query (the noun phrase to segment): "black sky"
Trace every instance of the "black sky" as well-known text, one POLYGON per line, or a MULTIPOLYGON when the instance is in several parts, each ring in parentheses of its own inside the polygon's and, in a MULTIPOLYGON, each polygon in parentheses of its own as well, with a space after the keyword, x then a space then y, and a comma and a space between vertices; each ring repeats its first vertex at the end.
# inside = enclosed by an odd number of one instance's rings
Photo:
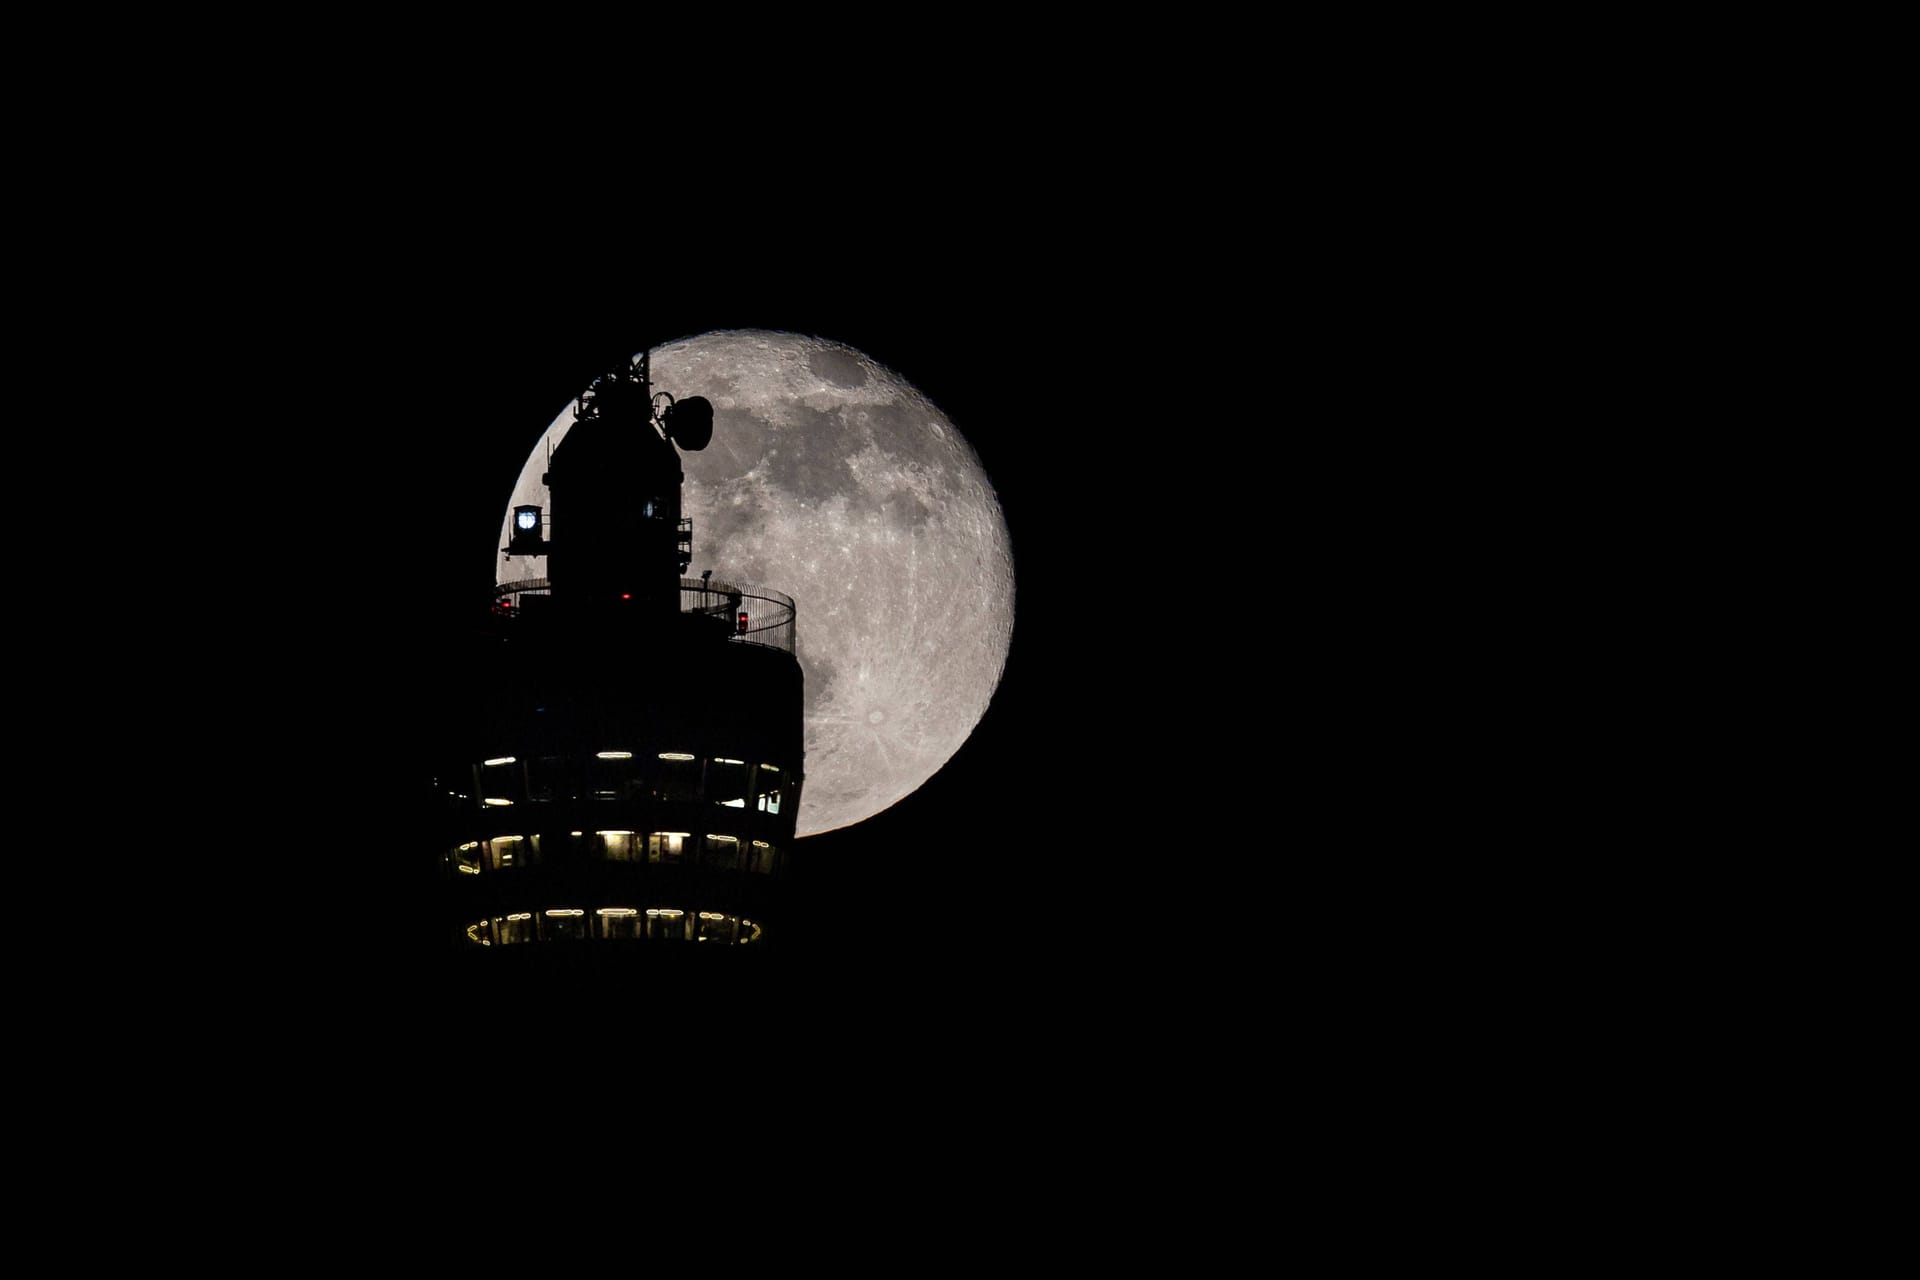
POLYGON ((850 344, 895 370, 938 404, 977 450, 1008 520, 1015 555, 1016 615, 1008 667, 984 719, 956 756, 916 793, 856 827, 808 839, 815 901, 848 915, 852 937, 914 932, 925 963, 954 967, 976 952, 1051 946, 1073 918, 1098 931, 1109 878, 1128 861, 1118 828, 1145 816, 1140 730, 1159 722, 1153 598, 1167 587, 1147 562, 1149 548, 1178 522, 1183 504, 1173 490, 1121 492, 1152 444, 1156 381, 1164 356, 1142 335, 1096 320, 1083 294, 1069 307, 1039 279, 1008 284, 966 272, 890 275, 883 267, 742 282, 737 262, 726 280, 687 267, 651 278, 636 269, 621 284, 540 274, 451 280, 424 306, 416 340, 401 325, 395 352, 405 393, 385 407, 394 478, 423 497, 416 508, 390 511, 406 553, 396 563, 413 662, 430 669, 435 638, 484 601, 496 565, 498 522, 522 462, 549 421, 607 362, 676 338, 727 327, 790 330, 850 344))

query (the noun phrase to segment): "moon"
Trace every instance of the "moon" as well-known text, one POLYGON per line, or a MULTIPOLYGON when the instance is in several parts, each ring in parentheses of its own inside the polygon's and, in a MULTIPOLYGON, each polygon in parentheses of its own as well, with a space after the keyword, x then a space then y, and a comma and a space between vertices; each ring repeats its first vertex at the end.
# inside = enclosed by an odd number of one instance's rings
MULTIPOLYGON (((804 783, 796 833, 804 837, 853 825, 881 812, 919 788, 955 754, 984 714, 1005 668, 1014 618, 1014 573, 1009 534, 995 492, 973 449, 940 410, 898 374, 850 346, 793 333, 743 330, 706 333, 651 349, 654 390, 707 397, 715 409, 712 443, 702 452, 683 452, 683 515, 692 518, 693 576, 710 567, 716 579, 782 590, 797 603, 796 653, 804 675, 804 783)), ((575 420, 571 403, 549 425, 527 460, 503 517, 500 547, 507 545, 512 505, 551 503, 542 476, 550 453, 575 420)), ((502 559, 499 581, 544 575, 545 557, 502 559)))

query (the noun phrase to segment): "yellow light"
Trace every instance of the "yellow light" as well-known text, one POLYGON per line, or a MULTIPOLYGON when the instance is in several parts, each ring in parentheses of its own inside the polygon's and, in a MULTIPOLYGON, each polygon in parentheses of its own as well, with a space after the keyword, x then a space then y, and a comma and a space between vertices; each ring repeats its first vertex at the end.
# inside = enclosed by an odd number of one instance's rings
POLYGON ((779 766, 771 764, 762 763, 759 767, 764 770, 772 771, 777 773, 779 770, 779 766))
POLYGON ((518 841, 523 838, 519 835, 502 835, 491 838, 494 843, 509 843, 518 841))
POLYGON ((686 832, 658 832, 657 835, 682 839, 689 838, 690 833, 686 832))
POLYGON ((482 873, 478 867, 462 863, 457 866, 461 873, 473 874, 477 875, 482 873))
POLYGON ((604 751, 596 753, 598 758, 606 760, 627 759, 632 758, 632 753, 625 751, 604 751))
POLYGON ((584 915, 583 909, 550 909, 545 912, 550 917, 576 917, 584 915))
POLYGON ((570 835, 574 837, 579 837, 583 835, 583 831, 579 831, 571 831, 570 835))
POLYGON ((509 914, 506 919, 510 921, 515 921, 531 919, 531 913, 525 912, 509 914))
POLYGON ((717 764, 734 765, 743 765, 745 761, 736 759, 720 758, 715 757, 713 762, 717 764))
POLYGON ((658 758, 662 760, 673 761, 693 761, 697 757, 691 754, 675 752, 664 752, 659 754, 658 758))
POLYGON ((635 833, 630 830, 596 830, 595 834, 599 836, 629 836, 635 833))
POLYGON ((678 918, 684 916, 684 911, 679 909, 647 909, 646 914, 651 917, 657 917, 678 918))
POLYGON ((752 841, 752 845, 757 848, 769 848, 770 846, 767 842, 759 840, 752 841))
POLYGON ((699 912, 699 918, 703 920, 714 921, 721 921, 726 918, 723 914, 707 912, 699 912))
POLYGON ((465 851, 477 848, 479 843, 478 841, 464 843, 459 846, 460 851, 465 851))
POLYGON ((603 917, 623 918, 632 917, 638 914, 637 909, 620 907, 598 908, 596 914, 603 917))
POLYGON ((514 803, 511 799, 489 797, 485 799, 484 803, 489 806, 509 806, 514 803))
POLYGON ((510 764, 516 762, 516 757, 508 756, 485 760, 483 763, 486 766, 496 766, 510 764))
POLYGON ((734 843, 738 843, 738 837, 730 835, 720 834, 709 834, 708 839, 716 841, 721 841, 734 843))

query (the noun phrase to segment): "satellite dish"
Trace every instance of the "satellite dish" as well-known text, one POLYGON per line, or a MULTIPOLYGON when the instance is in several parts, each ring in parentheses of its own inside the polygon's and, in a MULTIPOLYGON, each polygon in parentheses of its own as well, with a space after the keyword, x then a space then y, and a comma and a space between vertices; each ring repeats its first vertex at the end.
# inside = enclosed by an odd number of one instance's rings
POLYGON ((700 395, 674 401, 666 410, 664 424, 670 439, 681 448, 691 451, 703 450, 711 441, 713 430, 713 408, 710 401, 700 395))

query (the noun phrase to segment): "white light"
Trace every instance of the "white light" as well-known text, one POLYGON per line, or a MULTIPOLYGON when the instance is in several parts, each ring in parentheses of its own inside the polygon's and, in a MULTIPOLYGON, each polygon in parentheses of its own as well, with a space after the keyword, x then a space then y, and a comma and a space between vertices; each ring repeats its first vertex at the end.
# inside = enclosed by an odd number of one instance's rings
POLYGON ((687 832, 659 832, 654 834, 666 837, 671 837, 684 840, 691 835, 687 832))
POLYGON ((584 915, 583 909, 550 909, 545 913, 550 917, 575 917, 584 915))
POLYGON ((736 836, 720 834, 711 834, 707 837, 711 840, 738 843, 738 839, 736 836))
POLYGON ((510 914, 505 918, 510 921, 515 921, 531 919, 531 913, 524 912, 510 914))
POLYGON ((722 807, 731 807, 745 809, 745 804, 744 799, 734 799, 725 801, 719 802, 722 807))
POLYGON ((596 753, 598 758, 607 760, 624 759, 628 759, 632 758, 632 753, 624 751, 605 751, 596 753))
POLYGON ((519 528, 523 530, 531 530, 536 527, 540 516, 536 511, 524 510, 517 513, 516 522, 519 528))
POLYGON ((523 838, 519 835, 501 835, 492 838, 493 843, 509 843, 518 841, 523 838))
POLYGON ((761 769, 775 772, 779 772, 779 766, 763 763, 760 766, 761 769))
POLYGON ((621 918, 632 917, 639 913, 633 908, 616 908, 602 908, 597 910, 595 914, 605 917, 621 918))
POLYGON ((635 833, 630 830, 596 830, 595 834, 599 836, 629 836, 635 833))
POLYGON ((662 760, 673 761, 694 761, 697 757, 691 754, 676 752, 664 752, 659 754, 658 758, 662 760))
POLYGON ((742 760, 723 758, 715 758, 713 762, 717 764, 734 765, 741 765, 746 763, 742 760))
POLYGON ((657 917, 678 918, 686 914, 681 909, 647 909, 646 914, 651 917, 657 917))
POLYGON ((483 761, 484 766, 496 766, 510 764, 516 762, 516 757, 510 756, 490 759, 483 761))
POLYGON ((574 837, 579 837, 583 835, 583 831, 579 831, 571 831, 570 835, 574 837))
POLYGON ((484 803, 489 806, 497 806, 501 807, 513 805, 513 801, 509 799, 489 797, 485 799, 484 803))

